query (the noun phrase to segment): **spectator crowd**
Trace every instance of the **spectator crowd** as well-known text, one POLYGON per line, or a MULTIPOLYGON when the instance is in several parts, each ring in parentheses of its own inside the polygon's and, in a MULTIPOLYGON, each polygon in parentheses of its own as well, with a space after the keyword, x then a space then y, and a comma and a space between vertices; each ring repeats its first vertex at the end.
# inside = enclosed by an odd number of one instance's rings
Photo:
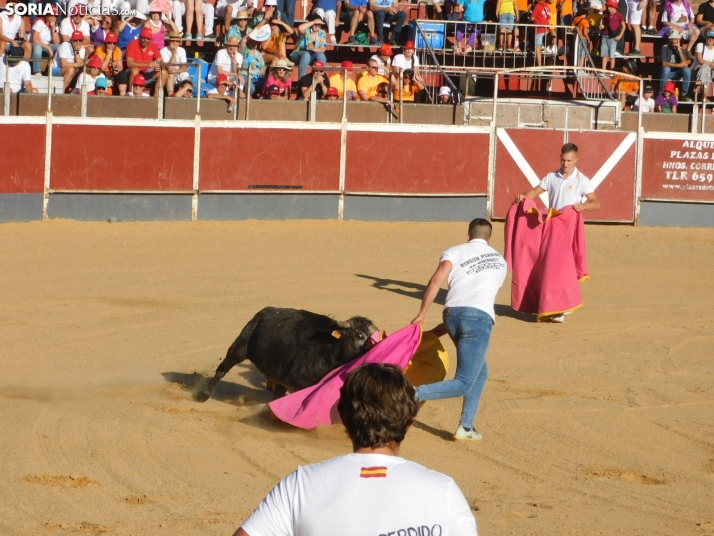
MULTIPOLYGON (((198 0, 60 0, 43 4, 42 15, 21 15, 0 5, 0 87, 8 80, 12 92, 35 92, 32 74, 46 73, 62 79, 63 91, 79 93, 85 87, 88 94, 144 97, 164 95, 189 98, 198 94, 184 42, 215 40, 219 47, 205 77, 205 94, 234 106, 237 98, 247 96, 269 99, 317 99, 343 99, 385 103, 398 100, 423 102, 426 88, 412 35, 405 27, 407 16, 396 0, 315 0, 308 18, 295 25, 295 0, 265 0, 260 8, 256 0, 218 0, 215 5, 198 0), (356 77, 353 62, 344 61, 339 68, 329 66, 325 48, 337 43, 337 25, 347 34, 346 44, 373 46, 376 50, 356 77), (293 69, 297 69, 297 82, 292 81, 293 69)), ((533 45, 534 63, 541 66, 543 54, 566 55, 569 45, 558 41, 555 26, 574 26, 580 52, 576 61, 582 66, 587 55, 600 59, 602 67, 636 76, 641 70, 641 47, 643 36, 661 36, 667 42, 661 47, 657 69, 644 91, 658 89, 653 107, 642 103, 643 111, 677 112, 677 103, 691 101, 695 91, 704 93, 711 82, 714 63, 714 0, 701 4, 695 11, 687 0, 665 0, 658 21, 657 0, 480 0, 433 0, 429 9, 435 19, 466 23, 456 25, 454 55, 468 54, 481 46, 479 24, 497 24, 497 49, 524 53, 529 42, 533 45), (629 53, 625 55, 625 41, 630 42, 629 53)), ((612 83, 624 109, 639 109, 639 84, 630 77, 618 75, 612 83)), ((454 102, 450 88, 441 88, 437 101, 454 102)))

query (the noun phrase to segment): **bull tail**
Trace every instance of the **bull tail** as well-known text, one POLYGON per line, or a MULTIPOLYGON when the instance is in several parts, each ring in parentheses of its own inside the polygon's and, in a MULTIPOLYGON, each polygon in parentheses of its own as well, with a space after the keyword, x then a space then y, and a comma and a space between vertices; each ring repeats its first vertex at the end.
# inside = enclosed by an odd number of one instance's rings
POLYGON ((240 334, 228 350, 226 356, 217 369, 214 376, 206 386, 206 387, 194 395, 194 400, 200 402, 204 402, 212 396, 215 386, 234 366, 244 361, 247 357, 247 346, 257 322, 257 314, 243 329, 240 334))

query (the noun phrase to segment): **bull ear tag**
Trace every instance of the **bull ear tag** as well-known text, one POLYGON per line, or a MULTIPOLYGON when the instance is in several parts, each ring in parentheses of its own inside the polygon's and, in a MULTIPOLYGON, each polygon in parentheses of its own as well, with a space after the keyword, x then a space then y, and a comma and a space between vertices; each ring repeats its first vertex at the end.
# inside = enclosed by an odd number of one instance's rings
POLYGON ((341 332, 338 330, 334 330, 331 334, 334 338, 339 339, 341 338, 341 332))

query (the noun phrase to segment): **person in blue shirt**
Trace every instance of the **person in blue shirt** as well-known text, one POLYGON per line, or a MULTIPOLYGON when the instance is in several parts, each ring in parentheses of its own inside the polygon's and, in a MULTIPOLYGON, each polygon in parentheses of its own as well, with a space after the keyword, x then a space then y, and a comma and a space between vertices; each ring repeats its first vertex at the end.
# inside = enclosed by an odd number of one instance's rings
POLYGON ((124 52, 131 41, 138 39, 139 35, 146 20, 146 16, 137 10, 132 17, 120 23, 119 28, 119 33, 117 45, 123 53, 124 52))
POLYGON ((465 25, 457 25, 456 34, 457 49, 455 53, 465 55, 469 53, 475 46, 476 39, 480 32, 474 25, 484 21, 484 8, 487 0, 459 0, 459 4, 463 12, 462 20, 473 24, 465 25))

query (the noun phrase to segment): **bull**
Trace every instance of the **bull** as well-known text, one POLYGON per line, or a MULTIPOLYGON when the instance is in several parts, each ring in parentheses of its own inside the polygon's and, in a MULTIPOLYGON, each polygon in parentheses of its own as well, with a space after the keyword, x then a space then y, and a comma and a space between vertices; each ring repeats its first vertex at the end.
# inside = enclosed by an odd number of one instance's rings
POLYGON ((362 317, 353 317, 343 323, 329 317, 307 311, 284 308, 266 307, 257 313, 247 324, 228 350, 226 356, 205 388, 194 395, 195 401, 204 402, 210 398, 216 385, 232 367, 248 359, 267 377, 269 389, 277 396, 282 396, 288 391, 293 392, 316 384, 330 371, 363 355, 370 347, 370 337, 378 329, 369 319, 362 317))

